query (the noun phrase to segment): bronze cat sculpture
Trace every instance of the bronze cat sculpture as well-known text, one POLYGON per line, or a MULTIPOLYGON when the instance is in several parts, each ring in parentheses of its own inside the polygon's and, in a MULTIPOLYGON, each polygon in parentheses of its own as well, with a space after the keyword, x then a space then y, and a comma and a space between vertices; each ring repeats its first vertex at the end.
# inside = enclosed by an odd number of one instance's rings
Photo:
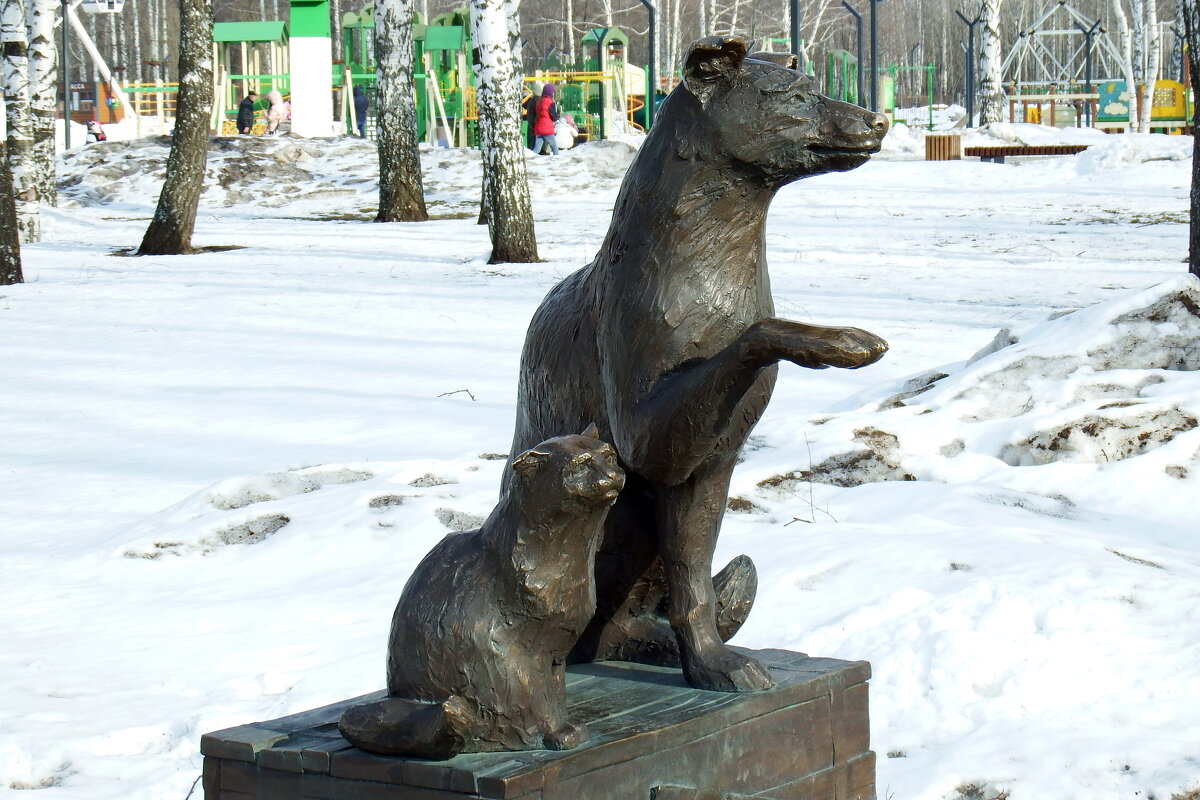
POLYGON ((693 43, 685 59, 682 83, 666 98, 623 183, 606 238, 596 258, 550 291, 531 322, 523 354, 512 459, 549 435, 596 421, 601 438, 614 444, 627 482, 608 518, 596 563, 597 611, 569 658, 574 661, 618 659, 682 666, 687 680, 696 687, 728 691, 762 690, 773 685, 768 673, 755 661, 726 647, 724 642, 748 612, 756 579, 748 558, 732 566, 735 578, 713 587, 712 559, 737 453, 768 404, 780 359, 808 368, 862 367, 879 359, 888 347, 881 338, 857 328, 824 327, 775 318, 765 258, 764 227, 769 203, 780 187, 805 176, 853 169, 878 150, 888 124, 883 116, 816 94, 808 77, 764 58, 747 58, 745 45, 737 38, 710 37, 693 43))
POLYGON ((595 425, 582 434, 551 438, 512 459, 499 503, 479 530, 448 535, 423 559, 407 583, 394 613, 388 650, 386 699, 350 708, 338 724, 345 739, 370 752, 440 759, 462 752, 573 748, 587 738, 585 727, 567 716, 564 680, 564 660, 595 611, 594 557, 607 513, 625 482, 612 447, 596 438, 595 425))

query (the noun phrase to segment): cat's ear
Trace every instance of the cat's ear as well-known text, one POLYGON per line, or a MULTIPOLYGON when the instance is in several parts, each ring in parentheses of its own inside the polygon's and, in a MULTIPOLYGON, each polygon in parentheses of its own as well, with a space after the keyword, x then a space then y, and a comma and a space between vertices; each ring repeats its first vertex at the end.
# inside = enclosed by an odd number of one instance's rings
POLYGON ((601 438, 596 423, 592 422, 580 435, 596 439, 601 438))
POLYGON ((535 449, 531 449, 517 456, 512 463, 512 467, 515 472, 520 475, 525 476, 531 475, 539 469, 541 465, 547 461, 552 457, 550 453, 542 452, 535 449))

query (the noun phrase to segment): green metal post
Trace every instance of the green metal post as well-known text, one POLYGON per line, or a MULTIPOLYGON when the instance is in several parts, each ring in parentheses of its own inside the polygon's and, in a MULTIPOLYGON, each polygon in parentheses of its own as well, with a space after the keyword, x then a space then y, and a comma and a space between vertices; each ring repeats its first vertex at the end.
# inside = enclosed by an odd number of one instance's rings
POLYGON ((929 117, 928 130, 932 131, 934 127, 933 118, 933 106, 934 76, 935 66, 930 63, 926 65, 927 77, 927 103, 929 111, 929 117))

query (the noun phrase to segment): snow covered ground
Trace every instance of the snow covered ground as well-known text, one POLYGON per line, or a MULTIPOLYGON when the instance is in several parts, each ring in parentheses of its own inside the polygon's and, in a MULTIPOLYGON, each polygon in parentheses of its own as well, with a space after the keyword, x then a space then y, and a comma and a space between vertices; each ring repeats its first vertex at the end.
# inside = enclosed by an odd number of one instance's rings
MULTIPOLYGON (((381 688, 391 608, 416 560, 449 530, 470 527, 492 508, 510 438, 519 352, 528 318, 548 288, 595 254, 635 142, 594 144, 529 162, 543 264, 489 266, 486 231, 474 223, 479 167, 475 154, 444 150, 423 153, 433 222, 370 225, 377 176, 369 143, 282 139, 218 141, 194 244, 242 248, 185 257, 122 258, 113 251, 138 245, 157 197, 166 140, 115 141, 74 150, 63 169, 63 202, 43 213, 46 242, 24 249, 25 285, 0 288, 0 564, 0 794, 39 788, 45 798, 183 800, 199 773, 201 733, 305 709, 381 688)), ((994 164, 916 161, 898 130, 882 156, 854 172, 805 180, 780 192, 766 234, 779 314, 802 321, 863 326, 888 338, 892 351, 863 371, 781 369, 779 388, 736 473, 717 560, 748 552, 760 568, 760 598, 737 644, 872 661, 871 716, 880 798, 1082 800, 1195 797, 1200 788, 1200 545, 1195 522, 1200 470, 1200 284, 1184 272, 1190 140, 1179 137, 1103 137, 1084 155, 994 164)), ((1013 136, 1062 135, 1014 125, 1013 136)))

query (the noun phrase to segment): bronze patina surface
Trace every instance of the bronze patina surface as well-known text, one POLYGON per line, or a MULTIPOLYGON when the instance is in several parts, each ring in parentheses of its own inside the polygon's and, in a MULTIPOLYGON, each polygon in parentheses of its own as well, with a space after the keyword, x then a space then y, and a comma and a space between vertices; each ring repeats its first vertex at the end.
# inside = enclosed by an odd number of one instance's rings
POLYGON ((383 692, 286 717, 206 734, 202 740, 205 800, 518 800, 724 800, 741 796, 777 800, 874 800, 874 755, 869 749, 867 690, 870 665, 775 650, 743 651, 767 668, 776 686, 767 692, 737 694, 697 690, 686 683, 678 669, 617 662, 571 665, 567 670, 568 713, 588 726, 591 737, 576 749, 463 754, 443 761, 370 754, 354 747, 337 732, 337 721, 347 707, 383 698, 383 692))
POLYGON ((498 505, 479 530, 447 535, 420 563, 404 588, 392 621, 387 662, 388 697, 347 709, 340 722, 341 733, 356 745, 371 752, 445 758, 463 752, 575 747, 587 738, 586 728, 567 714, 564 680, 565 658, 596 608, 592 566, 605 515, 625 482, 612 447, 596 439, 594 425, 582 434, 552 438, 520 454, 506 468, 506 482, 498 505))
POLYGON ((779 188, 802 177, 857 167, 878 150, 888 124, 883 116, 816 94, 808 77, 764 58, 747 57, 744 43, 736 38, 711 37, 694 42, 686 56, 682 82, 664 102, 623 183, 607 236, 596 259, 552 289, 533 318, 523 353, 513 457, 547 437, 595 422, 601 438, 615 445, 627 482, 609 516, 596 562, 597 612, 570 656, 573 661, 618 660, 681 665, 692 686, 725 691, 765 690, 772 682, 757 662, 723 645, 750 609, 754 588, 754 569, 747 558, 734 570, 738 577, 713 587, 712 559, 737 453, 767 406, 781 359, 808 368, 858 368, 878 360, 888 348, 883 339, 857 328, 823 327, 775 317, 765 258, 764 227, 769 203, 779 188))

